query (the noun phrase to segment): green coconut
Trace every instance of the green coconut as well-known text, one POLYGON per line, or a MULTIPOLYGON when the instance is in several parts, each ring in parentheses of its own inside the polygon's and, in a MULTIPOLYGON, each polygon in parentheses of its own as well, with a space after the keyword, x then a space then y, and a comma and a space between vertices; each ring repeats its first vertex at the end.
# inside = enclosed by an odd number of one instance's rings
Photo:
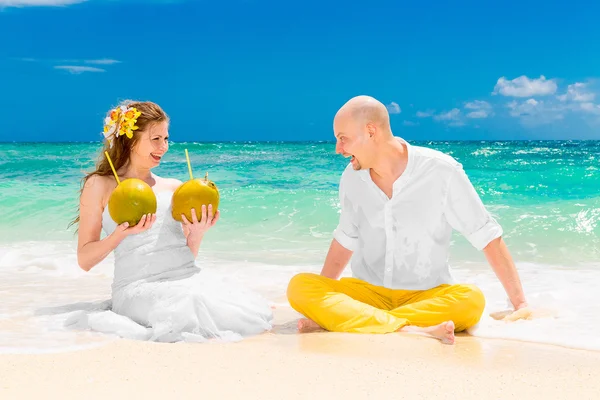
POLYGON ((128 222, 129 226, 135 226, 141 219, 144 215, 156 213, 157 207, 157 201, 155 193, 149 185, 142 180, 134 178, 129 178, 120 182, 111 195, 108 204, 109 213, 112 219, 118 224, 128 222))
POLYGON ((191 213, 192 208, 195 209, 197 219, 201 222, 202 214, 202 205, 212 205, 213 217, 218 209, 220 197, 219 191, 214 182, 208 179, 208 172, 203 179, 190 179, 178 187, 173 194, 172 199, 172 217, 176 220, 182 222, 182 213, 190 223, 193 221, 191 213))

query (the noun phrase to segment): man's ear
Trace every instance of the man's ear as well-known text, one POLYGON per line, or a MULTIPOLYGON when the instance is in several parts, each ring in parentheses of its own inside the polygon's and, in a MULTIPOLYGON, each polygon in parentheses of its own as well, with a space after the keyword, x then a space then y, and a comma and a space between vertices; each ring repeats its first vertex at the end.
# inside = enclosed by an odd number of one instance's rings
POLYGON ((376 131, 376 128, 373 123, 367 123, 367 130, 369 134, 370 138, 371 136, 372 138, 376 131))

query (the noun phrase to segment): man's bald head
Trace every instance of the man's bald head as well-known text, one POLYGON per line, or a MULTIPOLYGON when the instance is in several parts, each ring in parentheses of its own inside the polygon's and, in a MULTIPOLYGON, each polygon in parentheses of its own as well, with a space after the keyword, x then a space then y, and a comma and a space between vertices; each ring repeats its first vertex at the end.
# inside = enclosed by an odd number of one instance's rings
POLYGON ((350 118, 356 123, 365 124, 372 123, 380 130, 386 133, 391 133, 389 114, 387 108, 381 102, 370 96, 361 95, 352 98, 341 107, 336 114, 335 119, 345 118, 350 118))
POLYGON ((341 154, 345 157, 351 156, 351 162, 354 169, 370 168, 375 162, 377 156, 385 146, 389 145, 392 135, 388 110, 382 103, 372 97, 363 95, 354 97, 345 103, 336 113, 333 124, 333 128, 336 139, 336 153, 341 154))

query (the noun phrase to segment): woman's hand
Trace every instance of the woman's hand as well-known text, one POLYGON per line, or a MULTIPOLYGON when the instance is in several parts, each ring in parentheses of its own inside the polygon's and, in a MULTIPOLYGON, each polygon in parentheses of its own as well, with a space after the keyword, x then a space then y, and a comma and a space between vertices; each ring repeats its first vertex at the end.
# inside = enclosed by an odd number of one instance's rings
POLYGON ((202 212, 200 221, 198 221, 195 209, 191 210, 192 219, 191 223, 182 213, 182 225, 187 238, 187 244, 190 248, 196 257, 200 246, 200 245, 205 233, 212 227, 214 226, 219 219, 220 215, 219 209, 214 215, 213 213, 213 209, 210 203, 207 208, 206 205, 202 205, 202 212))
POLYGON ((128 236, 133 234, 137 234, 146 231, 150 229, 156 220, 156 214, 145 214, 135 226, 129 227, 129 224, 126 222, 122 224, 118 225, 114 232, 118 236, 123 239, 128 236))
POLYGON ((205 232, 215 225, 218 220, 220 215, 219 210, 213 216, 213 211, 212 204, 209 204, 207 209, 206 205, 202 205, 202 212, 200 222, 197 218, 195 209, 191 208, 192 222, 188 221, 184 214, 182 214, 182 223, 184 228, 188 233, 188 235, 203 236, 205 232))

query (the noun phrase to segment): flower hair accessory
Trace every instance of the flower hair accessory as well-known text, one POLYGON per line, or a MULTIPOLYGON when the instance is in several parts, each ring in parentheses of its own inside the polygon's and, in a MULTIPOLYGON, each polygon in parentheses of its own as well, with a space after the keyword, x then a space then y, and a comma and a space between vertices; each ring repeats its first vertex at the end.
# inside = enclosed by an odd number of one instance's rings
POLYGON ((112 149, 114 139, 119 136, 124 135, 131 139, 133 136, 133 131, 139 128, 136 124, 137 122, 137 118, 142 114, 134 107, 119 106, 109 112, 111 113, 105 118, 104 125, 104 136, 108 141, 112 149))

